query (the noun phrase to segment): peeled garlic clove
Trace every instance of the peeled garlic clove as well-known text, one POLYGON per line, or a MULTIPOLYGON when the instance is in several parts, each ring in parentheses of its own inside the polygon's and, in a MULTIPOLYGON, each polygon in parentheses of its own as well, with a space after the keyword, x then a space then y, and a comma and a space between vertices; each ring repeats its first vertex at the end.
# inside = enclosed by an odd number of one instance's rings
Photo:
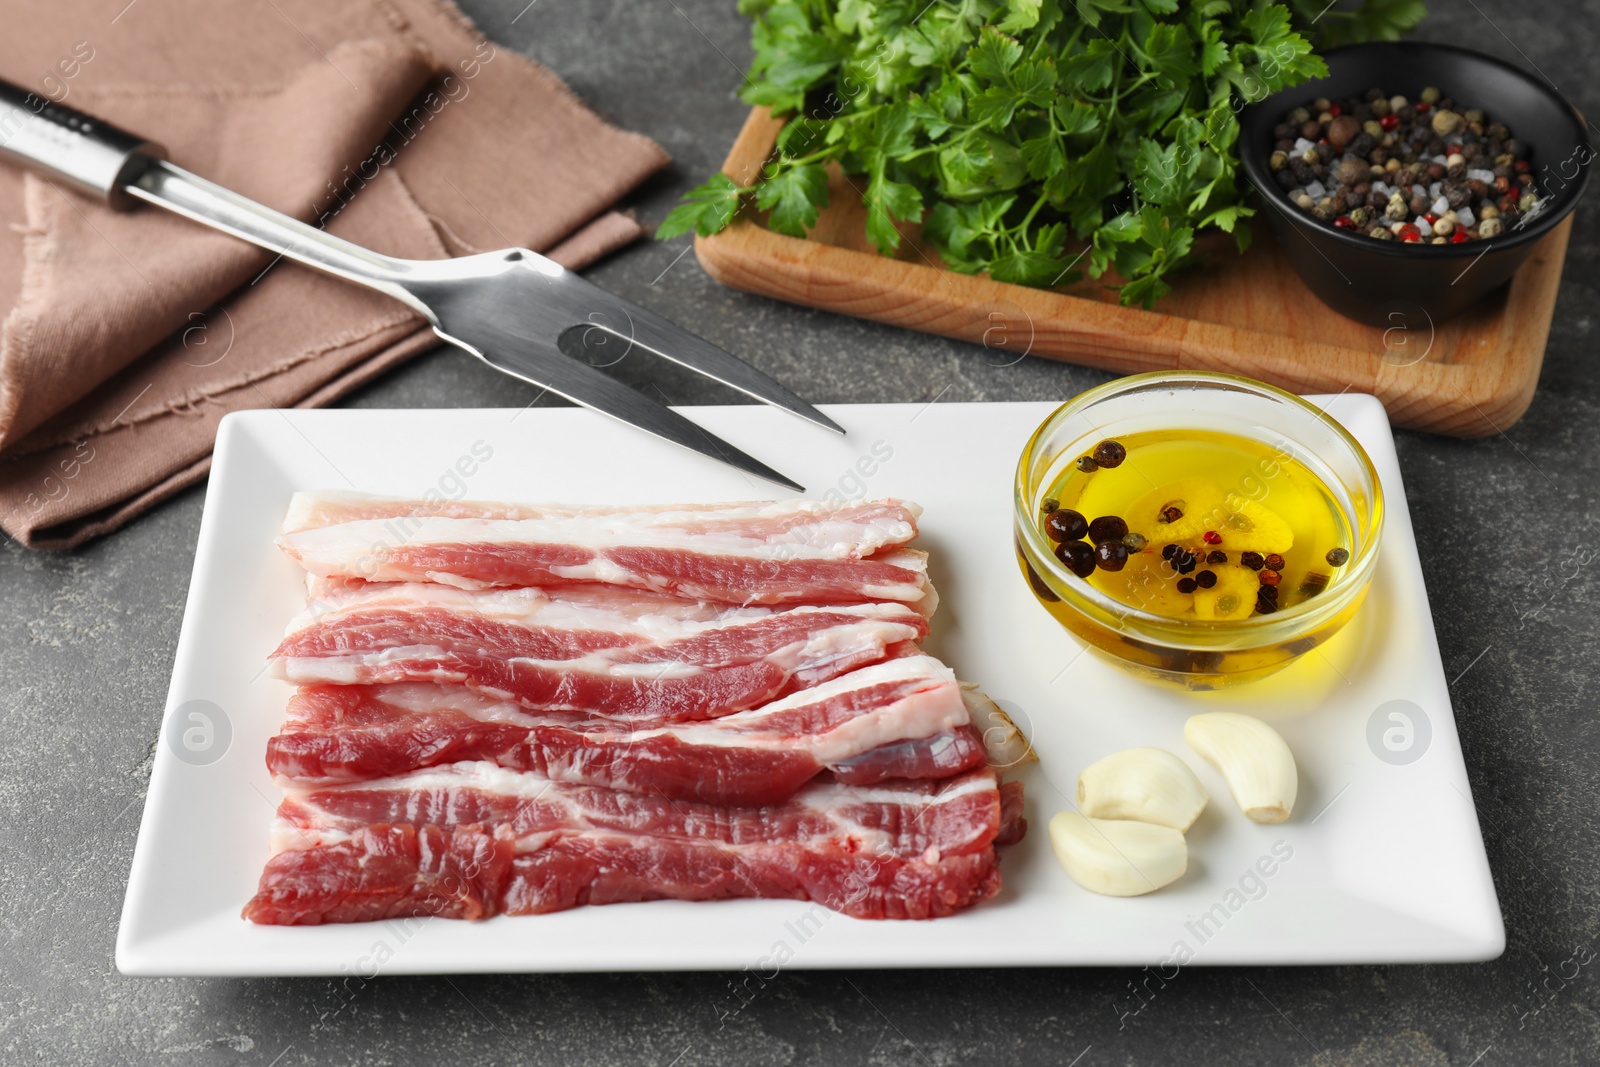
POLYGON ((1119 751, 1103 758, 1085 769, 1079 777, 1077 789, 1079 810, 1086 816, 1096 819, 1134 820, 1156 824, 1186 832, 1208 803, 1209 797, 1191 768, 1172 752, 1152 747, 1140 747, 1119 751))
POLYGON ((1149 893, 1181 878, 1187 867, 1187 848, 1183 834, 1172 828, 1142 822, 1094 819, 1069 810, 1055 816, 1049 824, 1049 835, 1054 852, 1066 872, 1083 887, 1094 892, 1114 896, 1135 896, 1149 893))
POLYGON ((1235 712, 1212 712, 1193 716, 1185 723, 1184 736, 1190 747, 1223 775, 1237 804, 1250 820, 1262 823, 1281 823, 1289 817, 1296 799, 1298 778, 1292 752, 1278 732, 1261 720, 1235 712))

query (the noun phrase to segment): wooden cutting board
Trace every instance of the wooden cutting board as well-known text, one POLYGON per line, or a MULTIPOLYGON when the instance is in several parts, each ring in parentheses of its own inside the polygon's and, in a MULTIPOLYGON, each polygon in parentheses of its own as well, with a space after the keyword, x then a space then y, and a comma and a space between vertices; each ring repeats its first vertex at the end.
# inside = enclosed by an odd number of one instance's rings
MULTIPOLYGON (((1421 312, 1384 330, 1362 325, 1335 314, 1310 293, 1277 250, 1267 225, 1256 225, 1256 243, 1241 257, 1228 239, 1208 248, 1203 263, 1170 280, 1175 288, 1150 311, 1119 306, 1105 279, 1048 292, 948 271, 934 247, 921 245, 916 227, 905 227, 906 240, 896 258, 881 257, 866 242, 859 180, 833 172, 829 206, 806 239, 772 233, 755 212, 743 215, 719 235, 695 240, 698 258, 709 275, 730 287, 786 301, 986 345, 1004 360, 1044 357, 1120 372, 1199 368, 1245 375, 1301 393, 1356 391, 1378 396, 1396 425, 1465 437, 1488 436, 1505 430, 1525 413, 1537 385, 1572 223, 1568 217, 1536 248, 1508 285, 1473 312, 1436 326, 1421 312)), ((748 118, 722 169, 739 184, 750 184, 771 155, 784 121, 757 107, 748 118)))

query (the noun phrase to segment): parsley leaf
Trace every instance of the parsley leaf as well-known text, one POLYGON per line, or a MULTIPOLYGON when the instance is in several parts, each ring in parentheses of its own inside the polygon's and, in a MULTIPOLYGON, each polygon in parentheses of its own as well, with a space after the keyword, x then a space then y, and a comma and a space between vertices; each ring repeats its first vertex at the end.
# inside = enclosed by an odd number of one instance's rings
POLYGON ((922 219, 923 201, 921 192, 914 186, 893 181, 879 174, 869 184, 864 198, 868 210, 866 226, 868 239, 882 253, 891 254, 897 250, 901 241, 901 235, 893 220, 916 223, 922 219))
POLYGON ((998 85, 985 90, 972 99, 970 106, 970 117, 973 123, 1002 131, 1011 121, 1018 105, 1022 102, 1022 98, 1011 89, 998 85))
POLYGON ((1230 233, 1241 250, 1249 246, 1252 208, 1239 165, 1239 104, 1327 73, 1316 49, 1363 40, 1394 40, 1414 27, 1426 13, 1420 0, 1259 0, 739 0, 739 9, 752 19, 755 59, 740 96, 791 117, 757 183, 746 189, 720 174, 690 192, 659 226, 658 237, 717 232, 731 223, 748 197, 778 233, 804 235, 828 204, 828 163, 841 167, 866 205, 866 236, 881 253, 892 255, 902 246, 901 226, 915 223, 952 269, 1030 286, 1064 285, 1081 269, 1095 279, 1116 272, 1123 304, 1148 306, 1170 290, 1169 275, 1194 261, 1195 240, 1203 231, 1230 233))
POLYGON ((786 168, 768 168, 768 177, 756 188, 755 201, 760 209, 770 211, 768 225, 774 232, 801 237, 815 224, 820 210, 828 205, 828 178, 823 166, 812 164, 786 168))
POLYGON ((1185 26, 1168 23, 1155 23, 1144 43, 1143 50, 1149 62, 1151 73, 1167 84, 1176 85, 1185 84, 1198 69, 1194 45, 1185 26))
POLYGON ((1006 36, 991 28, 985 27, 978 42, 972 46, 967 55, 967 65, 972 74, 979 78, 991 81, 1003 81, 1020 60, 1022 56, 1022 46, 1016 39, 1006 36))
POLYGON ((1146 139, 1140 143, 1132 174, 1135 187, 1141 196, 1152 204, 1163 205, 1175 202, 1181 195, 1184 178, 1178 156, 1178 145, 1170 144, 1163 147, 1152 140, 1146 139))
POLYGON ((1103 39, 1093 39, 1083 51, 1067 60, 1065 72, 1070 81, 1085 90, 1102 90, 1110 85, 1120 59, 1115 47, 1110 41, 1103 39))
POLYGON ((725 228, 739 210, 742 195, 745 191, 724 174, 719 173, 684 196, 684 202, 675 207, 657 228, 655 236, 661 240, 668 240, 693 230, 701 236, 709 236, 725 228))
POLYGON ((1036 26, 1040 21, 1042 5, 1042 0, 1012 0, 1008 5, 1010 10, 1007 16, 999 25, 998 29, 1005 33, 1013 33, 1036 26))

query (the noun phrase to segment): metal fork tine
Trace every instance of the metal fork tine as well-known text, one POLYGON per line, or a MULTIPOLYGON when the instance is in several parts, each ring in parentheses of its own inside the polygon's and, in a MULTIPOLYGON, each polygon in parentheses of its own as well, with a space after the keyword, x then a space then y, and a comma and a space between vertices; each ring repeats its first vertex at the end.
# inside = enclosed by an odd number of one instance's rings
POLYGON ((572 296, 558 289, 562 299, 580 298, 584 312, 593 316, 585 322, 578 322, 568 329, 599 329, 681 365, 840 434, 846 433, 842 427, 771 377, 701 337, 643 307, 608 292, 569 272, 563 283, 572 288, 572 296))
POLYGON ((543 387, 568 400, 776 484, 804 494, 806 488, 667 407, 652 400, 631 387, 545 344, 523 343, 505 352, 484 352, 436 328, 440 337, 473 353, 497 369, 543 387))

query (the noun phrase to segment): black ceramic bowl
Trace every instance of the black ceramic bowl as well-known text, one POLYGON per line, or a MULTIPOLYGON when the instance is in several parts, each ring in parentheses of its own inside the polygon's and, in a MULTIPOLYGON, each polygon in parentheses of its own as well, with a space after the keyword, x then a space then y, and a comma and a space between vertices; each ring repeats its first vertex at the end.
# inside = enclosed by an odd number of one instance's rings
POLYGON ((1343 315, 1375 326, 1394 326, 1397 315, 1414 327, 1419 313, 1435 325, 1491 297, 1549 232, 1572 211, 1585 189, 1594 152, 1577 111, 1545 83, 1493 57, 1446 45, 1411 42, 1357 45, 1327 52, 1328 76, 1275 94, 1242 110, 1240 148, 1245 173, 1267 204, 1259 212, 1272 226, 1281 250, 1307 285, 1323 301, 1343 315), (1360 97, 1373 87, 1414 100, 1431 85, 1466 109, 1480 108, 1529 146, 1538 191, 1550 198, 1546 206, 1496 237, 1446 246, 1385 241, 1333 227, 1293 204, 1268 169, 1275 127, 1287 112, 1318 98, 1360 97))

